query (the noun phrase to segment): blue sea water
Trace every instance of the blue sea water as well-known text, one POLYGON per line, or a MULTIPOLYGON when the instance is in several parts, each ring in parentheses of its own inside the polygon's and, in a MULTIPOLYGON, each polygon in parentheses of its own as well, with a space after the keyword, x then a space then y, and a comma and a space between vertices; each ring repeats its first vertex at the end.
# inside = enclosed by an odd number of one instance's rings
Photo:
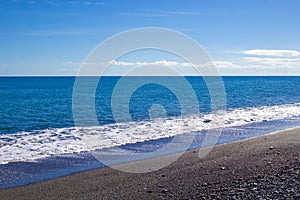
MULTIPOLYGON (((72 94, 75 77, 2 77, 0 80, 0 134, 7 134, 25 131, 40 130, 50 128, 72 127, 74 124, 72 113, 72 94)), ((227 101, 227 108, 238 108, 264 106, 300 103, 300 77, 222 77, 226 91, 227 101)), ((167 116, 173 116, 180 115, 180 107, 175 95, 168 89, 159 85, 149 84, 138 89, 133 95, 129 107, 133 120, 149 119, 148 112, 151 105, 155 103, 163 105, 167 111, 167 116)), ((111 95, 119 77, 103 77, 100 81, 95 101, 97 114, 100 125, 114 122, 110 106, 111 95)), ((202 78, 194 77, 187 77, 198 98, 200 106, 200 112, 210 112, 210 97, 206 85, 202 78)), ((161 77, 164 79, 169 79, 176 85, 176 77, 161 77)))
MULTIPOLYGON (((199 104, 199 108, 195 107, 193 103, 189 104, 190 96, 185 96, 186 105, 190 105, 184 113, 181 112, 181 106, 177 96, 184 95, 184 91, 180 94, 175 94, 166 87, 155 83, 142 86, 137 89, 130 98, 128 106, 131 122, 121 122, 122 127, 116 127, 111 102, 112 95, 120 77, 102 77, 99 81, 94 100, 96 114, 100 129, 95 128, 87 119, 86 123, 80 124, 80 130, 76 129, 73 117, 72 104, 73 87, 76 79, 75 77, 0 77, 0 167, 1 171, 0 178, 1 188, 16 186, 69 174, 80 171, 101 167, 103 164, 96 160, 80 145, 80 141, 83 137, 82 132, 91 135, 96 131, 100 131, 105 137, 105 143, 98 148, 110 148, 121 145, 125 149, 129 149, 133 151, 150 151, 169 142, 168 138, 172 138, 178 132, 168 125, 177 123, 179 116, 185 122, 189 121, 196 115, 201 115, 196 119, 203 123, 203 129, 193 130, 200 133, 195 139, 190 148, 198 148, 204 133, 213 129, 224 129, 218 143, 228 142, 300 125, 300 77, 222 77, 223 82, 226 93, 226 108, 227 112, 226 123, 224 127, 210 127, 212 106, 210 93, 202 77, 185 77, 195 93, 199 104), (158 127, 162 123, 170 129, 164 136, 150 128, 144 129, 147 133, 136 138, 136 132, 132 132, 133 127, 137 131, 141 131, 143 126, 158 127), (121 137, 113 138, 116 133, 121 133, 121 137), (81 131, 81 136, 76 134, 81 131)), ((176 88, 181 88, 182 86, 177 77, 153 77, 157 80, 161 80, 170 83, 176 88)), ((87 82, 95 82, 98 78, 92 77, 86 77, 87 82)), ((145 77, 131 77, 132 81, 139 81, 145 77)))

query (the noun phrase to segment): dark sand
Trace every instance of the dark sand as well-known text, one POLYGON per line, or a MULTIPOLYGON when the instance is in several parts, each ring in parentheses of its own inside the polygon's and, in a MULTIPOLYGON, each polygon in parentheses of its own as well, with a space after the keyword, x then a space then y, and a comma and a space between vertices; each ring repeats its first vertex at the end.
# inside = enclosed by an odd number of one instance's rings
MULTIPOLYGON (((300 128, 269 135, 232 143, 215 146, 213 150, 203 159, 198 158, 198 150, 186 152, 183 156, 174 163, 169 166, 158 171, 142 174, 134 174, 116 171, 110 168, 105 168, 81 173, 56 179, 33 184, 27 186, 4 190, 0 190, 0 199, 74 199, 300 199, 300 128)), ((134 166, 133 162, 126 165, 134 166)), ((165 159, 163 157, 157 159, 165 159)))

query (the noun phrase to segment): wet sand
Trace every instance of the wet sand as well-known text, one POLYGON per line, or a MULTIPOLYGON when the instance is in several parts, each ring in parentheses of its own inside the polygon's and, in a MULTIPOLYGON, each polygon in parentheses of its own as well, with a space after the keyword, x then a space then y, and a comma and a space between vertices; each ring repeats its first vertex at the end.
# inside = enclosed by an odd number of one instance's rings
MULTIPOLYGON (((205 158, 199 159, 198 154, 199 150, 192 150, 185 153, 178 160, 167 167, 153 172, 141 174, 136 174, 121 172, 110 168, 106 168, 90 171, 33 184, 26 186, 8 189, 0 190, 0 199, 112 199, 260 199, 300 199, 300 128, 297 128, 249 139, 215 146, 213 149, 205 158)), ((127 167, 136 167, 143 163, 145 166, 148 160, 131 163, 123 164, 127 167)), ((154 158, 158 162, 163 162, 167 157, 154 158)))

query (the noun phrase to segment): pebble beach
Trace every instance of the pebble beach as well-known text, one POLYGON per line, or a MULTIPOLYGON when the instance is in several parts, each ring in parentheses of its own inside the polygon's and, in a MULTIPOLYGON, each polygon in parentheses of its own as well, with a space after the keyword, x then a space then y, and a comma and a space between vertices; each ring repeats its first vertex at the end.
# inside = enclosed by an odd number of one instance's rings
MULTIPOLYGON (((235 142, 215 146, 213 149, 206 157, 199 159, 198 154, 201 149, 188 151, 181 156, 178 160, 167 167, 150 173, 127 173, 115 170, 109 167, 80 173, 68 176, 15 188, 0 190, 0 199, 299 199, 300 197, 300 128, 296 128, 235 142)), ((146 160, 137 162, 122 164, 128 167, 135 167, 141 164, 145 164, 146 160)), ((164 157, 154 158, 158 161, 163 161, 164 157)))

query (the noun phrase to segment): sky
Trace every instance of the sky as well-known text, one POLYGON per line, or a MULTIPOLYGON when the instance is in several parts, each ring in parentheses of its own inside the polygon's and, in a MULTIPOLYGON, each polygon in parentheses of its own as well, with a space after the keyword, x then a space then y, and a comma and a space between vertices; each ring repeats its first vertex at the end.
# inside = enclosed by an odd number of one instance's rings
MULTIPOLYGON (((296 0, 159 0, 120 1, 112 0, 90 0, 84 1, 72 0, 68 1, 58 0, 1 0, 0 5, 0 76, 61 75, 76 75, 88 54, 100 43, 112 36, 121 32, 135 28, 152 27, 168 28, 182 33, 190 37, 200 44, 207 52, 217 67, 221 75, 300 75, 300 27, 299 23, 300 15, 300 1, 296 0)), ((116 71, 130 65, 141 65, 141 63, 182 67, 188 65, 185 61, 163 54, 146 51, 119 58, 112 61, 116 71)))

